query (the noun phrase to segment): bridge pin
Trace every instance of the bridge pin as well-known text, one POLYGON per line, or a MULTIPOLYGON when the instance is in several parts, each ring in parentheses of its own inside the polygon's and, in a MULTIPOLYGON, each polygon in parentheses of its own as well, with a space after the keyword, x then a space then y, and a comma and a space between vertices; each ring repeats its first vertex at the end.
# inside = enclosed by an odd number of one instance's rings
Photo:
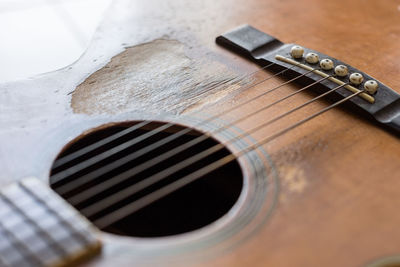
POLYGON ((322 59, 320 63, 320 67, 324 70, 329 70, 333 69, 334 65, 333 61, 329 59, 322 59))
POLYGON ((334 71, 337 76, 343 77, 347 75, 348 73, 348 68, 346 66, 342 65, 339 65, 335 67, 334 71))
POLYGON ((304 51, 303 47, 296 45, 291 48, 291 52, 290 52, 292 57, 295 58, 302 58, 303 56, 304 51))
POLYGON ((374 80, 369 80, 364 83, 364 88, 367 92, 368 93, 372 95, 376 93, 378 89, 378 83, 374 80))
POLYGON ((350 82, 355 85, 357 85, 361 84, 363 80, 363 76, 359 73, 352 73, 349 78, 350 82))
POLYGON ((311 53, 313 52, 309 53, 308 53, 305 58, 306 62, 311 63, 309 64, 314 64, 318 62, 319 60, 319 56, 315 53, 311 53))

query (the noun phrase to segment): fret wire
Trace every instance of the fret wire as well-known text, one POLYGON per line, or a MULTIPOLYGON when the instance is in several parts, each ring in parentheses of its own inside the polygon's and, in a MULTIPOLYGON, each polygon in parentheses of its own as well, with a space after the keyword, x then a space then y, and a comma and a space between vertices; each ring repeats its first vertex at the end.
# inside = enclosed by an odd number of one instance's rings
MULTIPOLYGON (((81 210, 82 213, 89 217, 94 215, 105 207, 109 207, 115 204, 119 201, 147 187, 168 177, 174 173, 187 167, 224 148, 225 146, 243 138, 248 134, 253 133, 290 114, 302 108, 335 91, 346 85, 340 85, 296 107, 256 127, 245 133, 239 135, 227 141, 223 144, 220 143, 197 154, 165 169, 133 185, 127 187, 115 194, 105 198, 81 210)), ((153 159, 140 165, 144 169, 149 169, 154 161, 153 159)), ((139 173, 137 172, 133 173, 128 170, 122 174, 131 177, 139 173)), ((84 198, 85 190, 77 197, 84 198)), ((80 203, 71 203, 75 205, 80 203)), ((76 199, 72 198, 75 202, 76 199)))
POLYGON ((319 111, 296 123, 263 140, 257 144, 250 147, 239 152, 237 156, 231 154, 190 174, 182 178, 143 197, 136 201, 130 203, 98 219, 94 222, 98 227, 103 228, 108 226, 122 219, 128 215, 148 205, 169 194, 194 181, 202 177, 208 173, 225 165, 239 157, 273 140, 277 137, 318 116, 358 95, 365 91, 360 91, 350 95, 347 97, 329 106, 324 108, 319 111))
MULTIPOLYGON (((110 136, 79 150, 72 153, 61 158, 56 160, 53 165, 53 168, 56 168, 65 164, 69 162, 102 146, 127 134, 128 134, 139 128, 143 127, 147 125, 152 122, 148 122, 144 121, 146 122, 138 123, 141 125, 134 125, 116 134, 110 136)), ((266 69, 277 63, 271 63, 249 74, 244 75, 234 78, 228 80, 230 83, 242 80, 256 73, 266 69)), ((225 80, 220 82, 219 82, 208 90, 201 93, 199 96, 212 90, 216 88, 222 84, 228 82, 225 80)))
POLYGON ((60 256, 63 257, 67 256, 67 252, 63 247, 59 245, 57 241, 39 226, 36 221, 35 221, 26 215, 21 208, 16 205, 13 201, 6 196, 5 195, 1 195, 1 196, 5 202, 6 201, 9 205, 13 207, 13 209, 17 211, 25 220, 29 222, 44 239, 46 239, 49 245, 55 245, 53 246, 49 246, 49 249, 50 248, 60 256))
POLYGON ((89 244, 88 240, 85 239, 82 235, 78 234, 74 227, 67 221, 57 212, 52 209, 47 203, 25 185, 21 183, 20 182, 20 187, 28 194, 34 199, 38 202, 42 204, 46 209, 48 211, 55 216, 62 225, 69 229, 69 233, 76 237, 76 238, 80 244, 85 246, 89 244))
MULTIPOLYGON (((10 241, 10 245, 12 246, 23 255, 22 259, 32 260, 34 262, 39 266, 43 266, 44 264, 40 258, 36 256, 36 254, 27 246, 20 240, 15 236, 13 232, 8 230, 3 224, 0 219, 0 228, 2 228, 5 234, 9 236, 8 240, 10 241), (21 249, 25 252, 22 254, 21 249)), ((0 193, 0 198, 4 199, 2 195, 0 193)), ((1 263, 1 259, 0 257, 0 261, 1 263)))
MULTIPOLYGON (((89 173, 71 182, 61 186, 57 190, 62 194, 71 191, 79 186, 84 184, 91 180, 90 176, 94 174, 99 175, 98 173, 104 174, 103 170, 108 168, 109 165, 116 166, 126 161, 129 155, 122 158, 117 162, 111 163, 89 173)), ((253 101, 274 91, 312 72, 313 71, 309 71, 296 77, 277 86, 272 88, 261 94, 235 106, 217 114, 194 126, 194 127, 199 126, 205 123, 213 120, 225 113, 230 112, 253 101)), ((174 140, 179 137, 191 131, 192 129, 186 128, 179 131, 168 137, 168 142, 174 140)), ((67 177, 66 175, 63 177, 59 177, 60 173, 55 174, 57 175, 51 177, 51 178, 55 177, 58 181, 63 179, 67 177)), ((271 76, 267 79, 274 77, 294 67, 293 65, 292 67, 284 70, 271 76)), ((266 79, 265 79, 245 89, 248 89, 264 82, 266 79)), ((168 123, 164 125, 168 127, 175 124, 168 123)), ((160 147, 151 145, 150 145, 153 149, 160 147)), ((153 130, 147 133, 151 133, 155 130, 153 130)), ((160 141, 156 143, 160 143, 165 144, 160 141)), ((71 169, 75 167, 74 165, 71 169)), ((130 160, 134 159, 130 158, 130 160)))
MULTIPOLYGON (((327 76, 306 86, 282 98, 238 119, 211 132, 200 136, 177 147, 153 158, 149 161, 140 164, 113 177, 113 179, 109 179, 93 186, 84 191, 77 194, 67 200, 73 205, 74 205, 87 200, 94 195, 128 179, 133 176, 179 153, 207 139, 210 135, 215 134, 246 119, 279 103, 286 99, 304 91, 317 84, 327 79, 327 76)), ((117 166, 113 163, 113 168, 103 172, 104 174, 129 161, 123 160, 122 164, 119 159, 117 166)), ((87 181, 87 180, 83 178, 87 177, 86 175, 79 178, 80 180, 87 181)), ((92 175, 92 180, 99 176, 97 175, 92 175)), ((99 170, 103 168, 102 166, 101 168, 93 172, 97 174, 99 170)), ((140 151, 140 150, 133 153, 134 154, 140 151)), ((56 190, 61 193, 59 189, 56 190)), ((169 139, 167 138, 163 139, 164 140, 169 139)), ((144 154, 150 151, 146 151, 144 154)), ((134 157, 129 157, 130 159, 134 157)))

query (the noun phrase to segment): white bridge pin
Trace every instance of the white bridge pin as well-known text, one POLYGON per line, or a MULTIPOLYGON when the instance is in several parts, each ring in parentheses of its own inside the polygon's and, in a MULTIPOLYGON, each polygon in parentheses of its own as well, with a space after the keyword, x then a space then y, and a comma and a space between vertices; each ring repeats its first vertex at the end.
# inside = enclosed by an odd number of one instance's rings
POLYGON ((363 76, 359 73, 352 73, 349 78, 350 82, 355 85, 357 85, 361 84, 363 80, 363 76))
POLYGON ((376 93, 378 89, 378 83, 374 80, 369 80, 364 83, 364 87, 365 91, 368 91, 366 92, 372 95, 376 93))
POLYGON ((314 64, 318 62, 319 62, 319 56, 315 53, 311 53, 313 52, 309 53, 308 53, 305 58, 306 62, 311 63, 309 64, 314 64))
POLYGON ((337 76, 342 77, 346 76, 348 73, 348 68, 346 66, 342 65, 339 65, 335 67, 334 71, 337 76))
POLYGON ((333 69, 334 65, 333 61, 330 59, 322 59, 320 62, 320 67, 324 70, 329 70, 333 69))
POLYGON ((296 45, 291 48, 291 52, 290 53, 292 57, 298 59, 298 58, 302 58, 304 53, 304 51, 303 47, 296 45))

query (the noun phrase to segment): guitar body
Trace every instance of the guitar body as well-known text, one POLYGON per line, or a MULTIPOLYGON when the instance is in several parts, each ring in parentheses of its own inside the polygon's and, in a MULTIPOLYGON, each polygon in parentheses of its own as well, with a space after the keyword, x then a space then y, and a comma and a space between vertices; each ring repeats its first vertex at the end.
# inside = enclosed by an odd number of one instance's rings
MULTIPOLYGON (((229 86, 226 80, 259 70, 259 66, 215 44, 215 37, 245 22, 287 43, 296 43, 332 56, 368 73, 398 92, 400 87, 400 28, 399 3, 395 1, 326 1, 308 0, 296 1, 250 0, 245 2, 232 0, 216 1, 152 1, 117 1, 112 4, 87 51, 77 62, 60 70, 33 78, 0 85, 0 184, 5 185, 28 176, 34 176, 48 183, 51 167, 55 158, 74 138, 84 136, 94 129, 119 122, 152 119, 196 127, 195 122, 214 115, 285 81, 281 78, 272 79, 266 83, 246 89, 253 81, 251 75, 229 86), (205 91, 207 85, 221 84, 214 90, 205 91)), ((88 266, 299 266, 364 266, 378 259, 399 254, 400 226, 400 143, 398 137, 348 108, 338 107, 277 138, 258 149, 253 160, 250 156, 239 159, 244 181, 241 196, 230 212, 210 225, 184 234, 153 238, 129 237, 102 233, 103 253, 89 262, 88 266), (254 174, 255 164, 264 164, 261 179, 254 174)), ((255 126, 281 113, 282 109, 299 105, 312 98, 313 94, 303 93, 283 104, 234 125, 228 131, 246 134, 246 143, 256 143, 272 133, 326 106, 326 102, 316 102, 307 110, 301 110, 289 118, 254 133, 248 133, 255 126)), ((281 98, 299 88, 296 84, 287 84, 284 88, 237 110, 220 116, 218 125, 224 125, 267 103, 281 98)), ((214 136, 221 142, 227 139, 222 133, 214 136)), ((210 124, 197 127, 200 131, 208 131, 210 124)), ((255 74, 266 77, 272 73, 266 71, 255 74)), ((239 147, 226 145, 234 154, 239 147)))

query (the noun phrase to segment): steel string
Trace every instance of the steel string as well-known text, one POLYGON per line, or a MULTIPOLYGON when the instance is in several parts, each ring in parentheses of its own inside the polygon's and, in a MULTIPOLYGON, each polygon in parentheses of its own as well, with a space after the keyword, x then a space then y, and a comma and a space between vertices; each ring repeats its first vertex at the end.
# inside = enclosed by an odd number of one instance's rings
MULTIPOLYGON (((109 179, 93 186, 84 191, 77 194, 70 198, 69 201, 73 205, 77 203, 82 202, 88 199, 92 196, 128 179, 133 176, 143 171, 147 168, 151 167, 195 145, 200 143, 210 137, 210 136, 219 132, 265 110, 289 98, 304 91, 309 88, 327 79, 332 76, 328 76, 323 78, 308 85, 255 111, 252 112, 243 117, 233 121, 223 127, 218 128, 214 131, 208 132, 200 136, 154 158, 150 161, 145 162, 113 177, 113 179, 109 179)), ((113 163, 106 165, 111 167, 106 170, 99 173, 97 170, 91 173, 91 178, 85 175, 80 177, 81 181, 86 183, 128 162, 132 160, 133 156, 128 155, 129 160, 123 159, 123 162, 118 161, 117 165, 113 163)), ((63 188, 58 188, 57 191, 62 194, 74 189, 67 185, 63 188)), ((146 148, 153 149, 149 146, 134 152, 132 155, 136 153, 141 154, 145 154, 149 152, 146 148)), ((161 140, 168 142, 169 137, 161 140)))
MULTIPOLYGON (((94 143, 90 145, 80 149, 74 152, 56 160, 53 164, 53 168, 57 168, 90 152, 119 138, 130 133, 151 123, 151 121, 144 121, 134 125, 117 133, 107 137, 94 143)), ((243 75, 240 77, 233 78, 228 80, 229 84, 234 81, 239 81, 246 78, 251 76, 260 71, 267 69, 277 63, 271 63, 249 74, 243 75)), ((214 89, 218 88, 221 84, 226 83, 226 80, 219 82, 208 90, 199 94, 201 95, 205 93, 214 89)))
POLYGON ((94 221, 95 225, 101 228, 106 227, 143 208, 163 197, 202 177, 208 173, 221 167, 231 162, 237 158, 273 140, 283 134, 314 118, 339 105, 364 92, 364 89, 348 96, 345 98, 330 105, 295 123, 271 136, 264 139, 260 142, 241 151, 236 155, 231 154, 224 157, 174 182, 151 193, 114 211, 94 221))
MULTIPOLYGON (((131 195, 168 177, 174 173, 183 169, 207 157, 226 147, 226 145, 230 144, 245 137, 247 135, 255 132, 310 104, 335 91, 347 85, 347 84, 340 85, 306 102, 282 114, 275 117, 260 125, 225 142, 224 144, 220 143, 209 148, 193 156, 182 161, 146 178, 138 183, 131 185, 115 194, 105 198, 81 210, 81 212, 87 216, 91 216, 97 213, 101 209, 106 208, 131 195)), ((153 166, 154 159, 137 166, 116 176, 117 181, 120 177, 125 177, 129 178, 153 166), (134 174, 131 170, 135 170, 134 174)), ((77 200, 82 199, 83 201, 87 199, 84 191, 79 194, 77 198, 74 197, 69 200, 71 204, 80 204, 77 200)), ((197 140, 195 139, 191 141, 197 140)))
MULTIPOLYGON (((52 183, 56 183, 64 179, 77 172, 82 170, 107 158, 119 152, 154 135, 165 130, 170 127, 174 125, 173 123, 167 123, 133 139, 119 145, 113 148, 95 156, 84 161, 67 169, 55 174, 56 175, 51 176, 52 183)), ((211 121, 217 118, 226 113, 230 112, 274 91, 279 88, 300 78, 314 71, 315 69, 308 71, 303 74, 299 75, 292 79, 280 84, 280 85, 270 89, 265 92, 239 104, 221 112, 201 122, 193 127, 197 127, 203 124, 211 121)), ((281 74, 286 71, 296 66, 296 64, 290 68, 284 70, 253 84, 246 88, 247 89, 251 88, 281 74)), ((175 138, 168 141, 171 141, 189 132, 193 129, 186 128, 174 134, 175 138)), ((78 186, 83 184, 81 181, 78 186)), ((160 146, 158 146, 153 148, 154 149, 160 146)))

